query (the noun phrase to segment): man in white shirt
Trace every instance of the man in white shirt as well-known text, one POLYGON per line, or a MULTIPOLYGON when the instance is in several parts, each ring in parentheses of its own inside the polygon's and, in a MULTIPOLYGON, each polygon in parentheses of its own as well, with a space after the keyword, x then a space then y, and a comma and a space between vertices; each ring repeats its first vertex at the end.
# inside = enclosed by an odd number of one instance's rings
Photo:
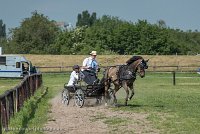
POLYGON ((68 82, 67 86, 70 87, 74 87, 75 84, 77 84, 79 77, 79 71, 80 67, 78 65, 74 65, 73 68, 73 70, 70 76, 69 82, 68 82))
POLYGON ((96 51, 92 51, 90 54, 90 57, 85 58, 83 62, 82 69, 83 70, 90 70, 95 72, 96 73, 98 69, 98 64, 96 60, 97 52, 96 51))
POLYGON ((98 62, 96 60, 97 53, 96 51, 92 51, 90 54, 90 57, 84 59, 82 67, 82 71, 85 76, 84 81, 88 84, 95 84, 93 83, 97 80, 97 76, 96 75, 98 71, 98 62))

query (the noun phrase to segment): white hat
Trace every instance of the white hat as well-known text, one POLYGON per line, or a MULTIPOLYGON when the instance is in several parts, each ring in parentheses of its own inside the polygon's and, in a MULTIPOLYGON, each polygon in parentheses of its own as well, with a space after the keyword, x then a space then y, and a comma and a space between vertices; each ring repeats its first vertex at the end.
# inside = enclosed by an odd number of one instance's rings
POLYGON ((92 55, 97 55, 97 52, 95 51, 93 51, 89 54, 92 55))

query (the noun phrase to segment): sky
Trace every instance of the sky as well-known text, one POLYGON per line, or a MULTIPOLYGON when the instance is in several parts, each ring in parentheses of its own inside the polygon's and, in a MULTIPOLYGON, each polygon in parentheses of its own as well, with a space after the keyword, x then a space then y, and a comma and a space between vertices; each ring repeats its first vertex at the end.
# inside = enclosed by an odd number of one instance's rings
POLYGON ((91 13, 96 12, 98 18, 104 15, 108 15, 118 17, 123 20, 134 22, 136 22, 140 19, 141 20, 146 20, 150 23, 155 24, 159 20, 164 20, 167 26, 171 28, 185 30, 183 31, 192 30, 196 30, 200 31, 200 0, 0 0, 0 19, 2 19, 4 24, 6 24, 7 29, 12 28, 19 27, 23 19, 31 17, 31 13, 35 11, 43 14, 49 18, 50 20, 54 20, 60 22, 65 22, 70 23, 75 26, 77 19, 77 15, 83 11, 87 10, 91 13))

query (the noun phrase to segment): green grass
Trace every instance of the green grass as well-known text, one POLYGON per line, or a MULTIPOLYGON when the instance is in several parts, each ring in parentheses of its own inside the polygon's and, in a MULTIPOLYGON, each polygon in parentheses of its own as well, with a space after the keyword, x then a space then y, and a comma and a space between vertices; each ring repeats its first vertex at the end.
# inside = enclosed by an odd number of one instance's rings
POLYGON ((46 102, 47 98, 48 97, 44 94, 47 94, 46 89, 44 86, 36 91, 35 95, 31 97, 28 101, 25 102, 23 108, 13 117, 15 118, 11 118, 9 126, 9 129, 13 129, 14 130, 8 132, 11 133, 21 134, 28 133, 43 133, 40 131, 33 130, 36 128, 41 128, 41 126, 40 125, 46 122, 48 118, 42 114, 47 113, 49 106, 46 102))
MULTIPOLYGON (((133 99, 128 102, 128 106, 123 106, 113 109, 116 110, 122 110, 141 113, 149 113, 147 118, 153 125, 153 126, 161 131, 161 133, 181 133, 200 133, 200 113, 199 115, 200 107, 200 75, 194 74, 176 74, 177 77, 176 82, 177 86, 173 86, 172 81, 172 73, 166 74, 159 73, 157 74, 151 73, 147 73, 144 79, 138 77, 135 83, 135 95, 133 99)), ((50 112, 50 106, 49 100, 61 92, 64 83, 68 82, 69 74, 43 74, 43 81, 44 86, 48 86, 48 93, 39 103, 35 103, 35 99, 33 102, 28 102, 29 106, 25 107, 25 112, 20 113, 16 115, 16 119, 12 124, 13 127, 22 127, 31 128, 36 127, 43 128, 48 119, 48 112, 50 112), (35 110, 29 117, 27 113, 30 106, 35 106, 35 110), (21 119, 24 114, 27 120, 21 119), (26 125, 21 125, 23 120, 24 120, 26 125)), ((102 120, 108 125, 113 128, 113 131, 117 131, 118 129, 117 125, 126 124, 128 120, 119 118, 107 118, 103 115, 99 115, 99 116, 91 118, 91 121, 102 120)), ((124 92, 121 88, 118 93, 119 103, 124 103, 124 92)), ((42 131, 33 131, 31 133, 38 134, 43 133, 42 131)), ((26 131, 20 131, 23 133, 30 133, 26 131)), ((37 95, 40 95, 39 91, 37 95)))
POLYGON ((105 120, 103 122, 109 126, 110 132, 108 133, 118 133, 123 131, 125 130, 120 130, 120 128, 118 127, 122 126, 126 126, 129 122, 130 124, 130 121, 124 118, 114 117, 110 117, 105 120))
POLYGON ((104 121, 104 123, 109 125, 110 126, 117 126, 121 124, 126 125, 124 124, 128 121, 126 119, 117 117, 113 117, 111 118, 112 117, 108 118, 104 121))
POLYGON ((20 83, 21 79, 16 79, 12 78, 14 79, 10 78, 0 78, 0 94, 3 94, 5 91, 10 89, 14 87, 18 84, 20 83))
MULTIPOLYGON (((157 74, 147 73, 147 77, 143 79, 139 78, 136 80, 135 91, 135 95, 132 100, 128 102, 128 106, 126 107, 115 108, 115 110, 122 110, 136 112, 144 112, 149 114, 148 120, 152 121, 155 127, 161 130, 161 133, 200 133, 200 113, 199 115, 200 109, 200 79, 199 75, 195 74, 177 74, 178 78, 177 79, 177 85, 175 86, 172 85, 172 74, 157 74), (191 76, 195 76, 195 78, 190 78, 191 76)), ((124 97, 124 92, 120 89, 119 99, 120 98, 124 97)), ((124 99, 120 99, 119 102, 122 103, 124 102, 124 99)))
POLYGON ((126 126, 130 123, 132 123, 132 122, 129 118, 121 117, 113 116, 115 117, 106 117, 106 115, 101 113, 97 113, 97 115, 91 117, 90 120, 90 121, 94 122, 99 121, 101 121, 106 124, 109 128, 109 133, 118 133, 123 131, 124 132, 128 131, 126 132, 130 133, 130 130, 122 130, 121 131, 120 126, 126 126))

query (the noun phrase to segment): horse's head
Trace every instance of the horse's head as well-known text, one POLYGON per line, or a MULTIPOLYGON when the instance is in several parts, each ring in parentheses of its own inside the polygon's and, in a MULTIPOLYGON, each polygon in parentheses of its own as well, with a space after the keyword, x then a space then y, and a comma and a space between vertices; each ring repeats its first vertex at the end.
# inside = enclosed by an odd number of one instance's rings
POLYGON ((148 68, 147 62, 150 60, 138 59, 136 62, 136 72, 139 74, 141 78, 145 77, 145 69, 149 69, 148 68))
POLYGON ((134 72, 139 74, 141 78, 142 76, 142 79, 145 75, 145 69, 149 68, 148 67, 147 62, 150 60, 145 60, 140 56, 134 56, 131 58, 126 62, 128 66, 129 65, 131 69, 132 67, 134 72))

